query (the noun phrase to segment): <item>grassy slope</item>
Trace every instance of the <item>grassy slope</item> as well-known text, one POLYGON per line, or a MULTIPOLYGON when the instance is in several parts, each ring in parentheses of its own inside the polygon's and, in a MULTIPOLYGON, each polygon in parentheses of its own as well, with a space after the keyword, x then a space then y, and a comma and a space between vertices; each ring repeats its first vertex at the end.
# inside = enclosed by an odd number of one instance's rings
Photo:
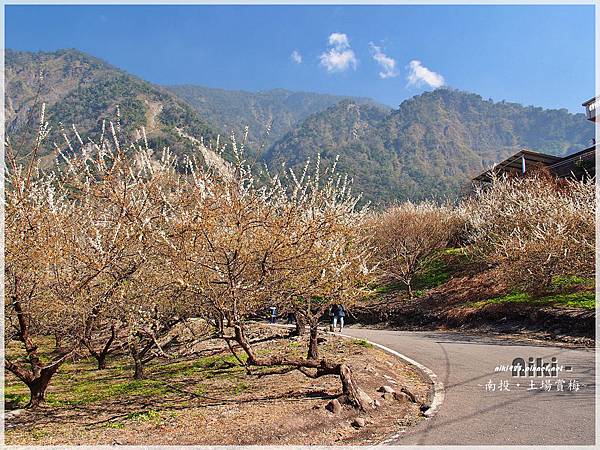
POLYGON ((480 301, 463 304, 464 307, 479 308, 489 305, 494 304, 525 303, 533 305, 559 307, 567 307, 587 309, 591 310, 595 309, 595 295, 593 291, 582 291, 570 293, 556 294, 535 298, 526 293, 520 292, 516 292, 500 297, 496 297, 480 301))
MULTIPOLYGON (((260 383, 250 386, 246 369, 224 348, 223 353, 207 356, 198 356, 168 360, 157 359, 147 364, 145 368, 146 380, 132 380, 133 371, 131 359, 126 355, 110 356, 108 367, 103 370, 96 370, 96 361, 90 357, 65 362, 53 378, 47 393, 46 403, 51 407, 88 406, 98 405, 116 400, 128 404, 142 403, 169 406, 185 406, 188 402, 182 402, 179 397, 220 397, 239 394, 246 391, 260 391, 260 383)), ((25 384, 20 381, 9 372, 6 372, 5 385, 5 402, 13 407, 22 407, 29 401, 29 391, 25 384)), ((283 339, 254 350, 259 355, 267 355, 274 351, 285 354, 290 357, 303 357, 306 351, 305 343, 283 339)), ((42 361, 49 361, 53 342, 51 337, 37 341, 42 361)), ((19 354, 19 344, 12 342, 7 345, 7 356, 14 358, 19 354)), ((371 344, 363 340, 350 340, 349 345, 364 348, 372 348, 371 344)), ((330 344, 323 344, 320 349, 326 352, 335 349, 330 344)), ((253 373, 268 372, 270 368, 253 368, 253 373)), ((238 356, 243 362, 247 358, 245 354, 239 352, 238 356)), ((276 330, 277 334, 286 335, 288 330, 276 330)))
MULTIPOLYGON (((554 292, 542 297, 536 298, 524 292, 518 291, 512 291, 500 296, 490 296, 481 298, 479 293, 474 293, 474 298, 452 305, 456 308, 482 309, 489 305, 514 304, 560 308, 577 308, 587 310, 594 310, 596 305, 595 296, 595 285, 593 279, 573 276, 563 277, 554 277, 552 288, 554 292)), ((415 281, 415 293, 417 297, 425 299, 431 289, 438 288, 437 290, 443 292, 445 283, 458 276, 464 276, 465 269, 470 265, 470 260, 465 250, 461 248, 449 248, 439 253, 438 257, 433 260, 422 274, 415 281)), ((406 296, 404 285, 396 283, 379 286, 375 289, 375 293, 379 295, 395 293, 400 297, 406 296)))

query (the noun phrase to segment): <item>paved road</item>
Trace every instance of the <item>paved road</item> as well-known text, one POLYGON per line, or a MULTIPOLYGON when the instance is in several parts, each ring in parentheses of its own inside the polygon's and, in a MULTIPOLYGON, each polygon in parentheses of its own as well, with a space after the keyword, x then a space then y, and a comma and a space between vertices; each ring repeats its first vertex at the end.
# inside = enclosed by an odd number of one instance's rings
POLYGON ((479 337, 448 332, 408 332, 356 329, 344 329, 344 334, 365 338, 393 349, 419 362, 434 371, 445 386, 445 399, 437 415, 405 433, 395 444, 463 445, 593 445, 595 441, 595 373, 594 350, 574 350, 555 347, 536 346, 487 337, 479 337), (557 377, 545 377, 544 380, 552 380, 551 391, 528 389, 532 379, 539 388, 542 377, 512 377, 510 372, 493 372, 498 365, 510 365, 514 358, 522 358, 527 362, 529 357, 543 358, 546 363, 556 356, 558 365, 572 366, 572 372, 564 372, 557 377), (578 391, 568 389, 568 380, 577 380, 581 385, 578 391), (500 380, 509 382, 509 391, 499 391, 500 380), (563 393, 556 390, 557 379, 565 380, 563 393), (489 380, 496 384, 496 391, 485 390, 489 380))

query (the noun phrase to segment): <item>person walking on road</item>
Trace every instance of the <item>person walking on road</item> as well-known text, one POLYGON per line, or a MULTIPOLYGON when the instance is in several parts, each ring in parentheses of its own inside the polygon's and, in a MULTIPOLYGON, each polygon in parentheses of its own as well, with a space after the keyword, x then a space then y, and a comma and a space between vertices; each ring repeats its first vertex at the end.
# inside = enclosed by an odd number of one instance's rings
POLYGON ((330 321, 329 330, 331 332, 335 331, 334 330, 334 309, 335 305, 330 305, 328 309, 328 316, 330 321))
POLYGON ((270 323, 275 324, 277 320, 277 308, 276 306, 272 306, 269 308, 270 312, 270 323))
POLYGON ((335 304, 332 309, 333 317, 333 331, 335 331, 335 329, 339 321, 339 332, 341 332, 344 326, 345 309, 344 309, 343 305, 339 304, 335 304))

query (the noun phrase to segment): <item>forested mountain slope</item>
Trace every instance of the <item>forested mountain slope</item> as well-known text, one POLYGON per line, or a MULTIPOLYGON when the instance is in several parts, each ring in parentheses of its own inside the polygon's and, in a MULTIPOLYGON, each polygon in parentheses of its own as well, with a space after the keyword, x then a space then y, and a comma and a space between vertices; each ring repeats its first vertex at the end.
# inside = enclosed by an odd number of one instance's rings
POLYGON ((486 100, 475 94, 445 88, 421 94, 403 102, 398 109, 388 112, 369 105, 360 105, 350 101, 345 101, 305 120, 302 125, 276 142, 264 157, 272 167, 286 160, 293 167, 318 151, 327 162, 340 153, 340 167, 354 177, 357 189, 363 191, 367 199, 380 203, 401 199, 419 200, 427 197, 453 198, 467 185, 469 178, 522 148, 558 155, 569 153, 589 146, 594 133, 592 124, 585 120, 584 114, 571 114, 566 110, 547 110, 535 107, 525 107, 519 104, 486 100))
POLYGON ((192 144, 178 135, 176 127, 191 135, 212 142, 220 132, 226 141, 233 130, 240 141, 245 127, 249 127, 248 147, 251 154, 260 151, 261 160, 274 168, 282 163, 297 168, 320 153, 325 163, 330 163, 340 154, 339 168, 355 179, 355 189, 363 192, 366 199, 378 204, 407 199, 454 198, 467 185, 469 178, 522 148, 560 155, 588 147, 594 132, 593 125, 581 114, 572 114, 565 110, 550 110, 513 103, 486 100, 476 94, 445 88, 421 94, 405 101, 394 110, 369 99, 290 91, 279 89, 254 93, 192 86, 159 86, 138 78, 78 50, 30 53, 6 50, 6 106, 5 117, 8 135, 19 151, 25 154, 35 135, 41 102, 46 102, 46 117, 54 129, 48 141, 64 145, 58 123, 69 127, 75 123, 82 134, 94 136, 100 131, 103 119, 115 120, 118 104, 124 131, 137 139, 136 128, 145 127, 151 146, 157 150, 169 145, 178 155, 191 151, 192 144))
POLYGON ((144 125, 151 145, 158 148, 169 144, 176 152, 189 147, 189 143, 178 136, 174 127, 179 127, 196 136, 202 136, 209 141, 217 135, 192 107, 169 91, 127 73, 83 52, 70 49, 50 53, 42 52, 37 53, 6 51, 5 70, 6 125, 8 133, 15 145, 23 141, 22 148, 15 151, 25 153, 36 131, 42 102, 46 102, 46 117, 53 129, 48 142, 64 143, 58 126, 59 122, 69 129, 73 123, 83 135, 95 136, 100 132, 103 119, 116 120, 118 104, 123 130, 134 138, 134 131, 144 125))
MULTIPOLYGON (((228 137, 234 132, 238 139, 243 136, 244 128, 248 126, 248 135, 247 142, 251 149, 256 150, 269 148, 272 144, 297 126, 310 115, 323 111, 345 99, 350 99, 359 104, 377 104, 372 100, 367 98, 347 97, 325 94, 305 92, 296 92, 283 89, 278 89, 256 92, 225 90, 193 85, 180 85, 167 87, 173 92, 185 100, 196 109, 198 113, 223 134, 228 137)), ((384 109, 391 109, 385 106, 380 105, 384 109)))

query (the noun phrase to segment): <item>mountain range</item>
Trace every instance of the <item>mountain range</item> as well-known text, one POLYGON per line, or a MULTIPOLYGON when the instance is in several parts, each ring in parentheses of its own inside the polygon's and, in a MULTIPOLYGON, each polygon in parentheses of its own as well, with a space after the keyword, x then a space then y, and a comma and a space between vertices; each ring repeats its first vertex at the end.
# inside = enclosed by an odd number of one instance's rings
POLYGON ((248 127, 247 144, 256 151, 268 148, 312 114, 322 111, 346 99, 359 104, 378 104, 369 98, 351 97, 305 92, 296 92, 283 89, 274 89, 266 91, 252 92, 233 90, 225 90, 193 85, 181 85, 177 86, 168 86, 169 90, 192 105, 201 116, 209 119, 215 128, 228 137, 233 133, 239 137, 244 135, 245 127, 248 127))
POLYGON ((192 106, 163 87, 148 82, 114 67, 99 59, 76 50, 65 50, 31 53, 5 50, 5 117, 7 133, 15 145, 17 153, 25 154, 35 136, 42 102, 46 104, 45 117, 52 127, 47 146, 40 153, 41 157, 53 151, 52 144, 65 145, 59 123, 68 129, 75 124, 82 136, 97 136, 101 132, 103 120, 116 120, 119 114, 122 128, 133 139, 137 128, 145 127, 149 143, 155 149, 168 144, 175 153, 190 151, 192 146, 186 139, 182 139, 177 132, 178 127, 193 135, 209 140, 216 138, 217 133, 195 110, 192 106))
POLYGON ((570 153, 587 147, 594 132, 592 124, 586 121, 583 114, 571 114, 564 110, 548 110, 511 103, 484 100, 480 95, 444 88, 422 94, 402 102, 399 108, 389 112, 370 105, 360 105, 345 101, 310 117, 272 146, 264 158, 271 163, 285 161, 292 165, 298 165, 313 154, 316 147, 326 162, 340 155, 340 169, 355 177, 355 186, 370 200, 377 202, 391 202, 398 199, 422 200, 427 198, 452 199, 464 188, 469 185, 468 181, 486 168, 523 148, 558 155, 570 153))
POLYGON ((522 148, 558 155, 566 154, 589 146, 594 130, 583 114, 571 114, 566 109, 552 110, 483 98, 476 94, 445 88, 423 93, 407 100, 395 110, 368 98, 338 96, 276 89, 260 92, 231 91, 191 85, 161 86, 148 82, 77 50, 32 53, 7 50, 5 54, 6 129, 13 142, 24 143, 17 150, 24 154, 35 133, 36 111, 42 101, 46 103, 47 118, 54 127, 49 140, 63 146, 59 124, 76 124, 82 135, 99 133, 103 119, 114 119, 118 104, 123 130, 135 139, 135 130, 142 126, 146 128, 150 144, 155 148, 169 146, 177 155, 192 151, 192 144, 179 136, 178 129, 212 142, 220 135, 230 136, 233 131, 239 142, 248 126, 246 146, 260 161, 272 167, 285 163, 289 167, 298 168, 319 152, 325 163, 340 155, 339 167, 354 179, 355 190, 362 191, 365 199, 377 204, 409 199, 453 198, 467 185, 470 177, 522 148))

